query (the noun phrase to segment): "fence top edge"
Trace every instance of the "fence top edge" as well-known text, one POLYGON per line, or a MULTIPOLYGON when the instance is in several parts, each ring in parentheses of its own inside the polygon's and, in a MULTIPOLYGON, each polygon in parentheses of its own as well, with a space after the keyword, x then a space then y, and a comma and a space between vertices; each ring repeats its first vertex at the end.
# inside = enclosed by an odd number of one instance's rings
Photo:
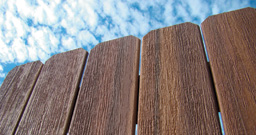
POLYGON ((35 61, 29 62, 19 65, 16 65, 12 70, 17 67, 21 67, 29 64, 38 63, 43 65, 43 63, 39 60, 35 61))
POLYGON ((92 48, 90 52, 90 53, 94 51, 95 49, 96 51, 98 47, 110 42, 122 40, 125 40, 127 38, 131 38, 135 40, 138 40, 140 43, 140 39, 132 35, 130 35, 128 36, 122 37, 110 40, 99 43, 92 48))
MULTIPOLYGON (((18 65, 13 68, 8 72, 5 78, 9 75, 8 74, 9 74, 15 70, 17 70, 21 67, 23 67, 27 65, 38 64, 42 65, 41 66, 45 65, 39 60, 30 62, 24 64, 18 65)), ((0 85, 0 87, 1 87, 1 86, 0 85)))
POLYGON ((53 55, 48 59, 44 62, 46 63, 52 59, 60 55, 64 55, 63 54, 75 51, 81 51, 85 53, 85 54, 89 54, 87 53, 89 52, 82 48, 79 48, 75 49, 68 51, 60 53, 53 55))
POLYGON ((191 22, 186 22, 178 24, 177 24, 165 27, 153 30, 149 31, 146 35, 143 36, 143 39, 145 39, 150 35, 156 32, 157 31, 170 28, 175 27, 181 27, 183 25, 188 25, 195 26, 199 27, 200 26, 196 24, 191 22))
POLYGON ((239 12, 247 10, 251 11, 256 10, 256 8, 251 7, 247 7, 245 8, 239 9, 225 12, 218 14, 210 16, 209 16, 200 24, 201 26, 210 21, 217 18, 217 17, 229 14, 236 12, 239 12))

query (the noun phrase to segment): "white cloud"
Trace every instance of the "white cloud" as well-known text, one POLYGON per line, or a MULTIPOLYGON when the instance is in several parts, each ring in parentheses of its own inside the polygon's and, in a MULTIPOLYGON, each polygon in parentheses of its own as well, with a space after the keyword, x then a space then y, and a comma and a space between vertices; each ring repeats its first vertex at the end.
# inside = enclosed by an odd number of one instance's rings
POLYGON ((16 34, 18 34, 15 36, 19 37, 23 37, 26 33, 26 32, 30 30, 27 29, 27 26, 22 20, 17 18, 18 17, 14 17, 13 19, 12 17, 12 22, 16 30, 16 34))
POLYGON ((39 49, 38 51, 37 49, 38 56, 40 60, 44 63, 45 63, 45 62, 49 57, 50 59, 50 57, 49 53, 47 53, 41 49, 39 49))
MULTIPOLYGON (((5 73, 3 73, 3 66, 2 65, 0 65, 0 78, 4 78, 6 75, 5 73)), ((2 85, 0 84, 0 86, 2 85)), ((0 83, 2 83, 0 82, 0 83)))
POLYGON ((35 24, 39 24, 38 23, 42 24, 46 23, 45 19, 47 18, 43 9, 43 7, 39 7, 35 9, 34 14, 36 14, 36 17, 35 15, 33 19, 35 24))
POLYGON ((16 0, 8 0, 8 3, 7 1, 7 0, 3 2, 6 2, 2 4, 7 4, 8 6, 8 10, 14 12, 16 7, 15 3, 14 5, 15 1, 16 0))
POLYGON ((39 58, 43 62, 47 60, 50 56, 51 53, 58 53, 58 46, 59 42, 57 38, 52 31, 48 28, 42 27, 44 28, 38 29, 32 28, 31 31, 31 36, 28 37, 28 43, 29 45, 25 47, 28 47, 29 54, 30 58, 28 59, 33 60, 34 60, 37 58, 39 58))
POLYGON ((4 71, 3 70, 3 66, 1 64, 0 66, 0 72, 4 71))
POLYGON ((212 8, 212 13, 214 14, 218 14, 220 11, 219 7, 217 6, 219 5, 214 4, 212 8))
POLYGON ((4 38, 4 39, 6 42, 7 43, 9 42, 16 37, 16 30, 13 24, 12 18, 14 18, 13 14, 9 11, 6 11, 5 18, 5 22, 3 24, 4 27, 2 28, 5 29, 4 38))
POLYGON ((174 16, 174 11, 173 13, 174 8, 173 5, 173 1, 168 1, 165 5, 164 10, 164 14, 163 15, 165 19, 164 22, 165 20, 165 24, 169 25, 174 24, 176 20, 176 16, 174 16))
POLYGON ((118 13, 121 18, 126 19, 128 18, 130 14, 129 13, 130 9, 129 11, 128 3, 123 2, 121 1, 117 1, 117 6, 116 4, 117 8, 117 11, 120 11, 118 13))
POLYGON ((25 61, 26 59, 27 61, 28 55, 27 49, 23 41, 21 40, 23 39, 16 38, 13 42, 12 47, 12 51, 15 52, 15 56, 17 60, 17 62, 21 63, 25 61))
POLYGON ((38 45, 43 51, 48 52, 50 52, 50 46, 48 41, 49 41, 49 35, 48 32, 50 31, 45 28, 39 29, 35 29, 33 28, 31 32, 32 37, 34 40, 37 46, 38 45))
POLYGON ((45 10, 45 11, 47 18, 47 20, 48 24, 47 22, 48 25, 55 24, 57 20, 55 13, 55 5, 50 5, 50 7, 49 7, 45 5, 44 4, 45 10))
POLYGON ((1 38, 0 40, 0 64, 3 63, 10 62, 14 62, 15 56, 13 56, 14 52, 13 54, 11 47, 7 46, 1 38))
POLYGON ((66 50, 71 50, 77 48, 77 47, 73 38, 69 37, 63 37, 62 40, 62 44, 66 50))
POLYGON ((180 4, 176 5, 177 9, 176 8, 178 16, 180 16, 183 20, 185 22, 191 21, 192 19, 190 15, 186 9, 187 8, 183 5, 180 4))
POLYGON ((149 17, 147 16, 145 16, 140 12, 136 10, 132 10, 132 12, 131 12, 134 19, 133 27, 137 27, 137 30, 132 32, 135 32, 131 34, 133 34, 137 35, 140 34, 145 35, 148 31, 149 33, 150 28, 149 21, 149 17), (135 33, 136 31, 138 33, 135 33))
POLYGON ((105 14, 110 15, 114 13, 116 8, 114 6, 116 3, 112 0, 104 0, 103 3, 103 10, 105 14))
MULTIPOLYGON (((206 17, 210 15, 237 9, 249 6, 249 0, 219 0, 207 2, 202 0, 184 0, 180 1, 166 0, 153 1, 145 0, 131 0, 127 1, 109 0, 53 0, 49 1, 45 0, 0 0, 0 66, 3 63, 14 63, 28 61, 40 60, 44 63, 51 55, 79 47, 83 47, 89 50, 100 41, 105 41, 129 35, 133 35, 142 38, 148 32, 153 29, 159 28, 172 25, 186 21, 194 21, 194 23, 201 23, 206 17)), ((6 73, 2 70, 0 76, 6 73)))
MULTIPOLYGON (((29 60, 34 61, 38 60, 38 55, 37 51, 38 51, 36 47, 34 46, 36 45, 31 45, 27 48, 28 50, 29 60)), ((28 41, 32 44, 34 44, 34 43, 33 39, 31 39, 28 41)))
POLYGON ((190 12, 192 16, 197 17, 200 19, 198 23, 199 23, 206 19, 207 15, 208 13, 209 15, 209 8, 210 10, 209 6, 206 1, 200 0, 196 0, 190 1, 192 0, 187 0, 188 5, 190 8, 190 12))
POLYGON ((6 74, 4 73, 0 73, 0 78, 5 78, 6 74))
POLYGON ((134 3, 139 4, 140 9, 144 10, 148 10, 149 7, 153 7, 162 3, 162 2, 165 3, 165 1, 164 0, 160 1, 156 1, 146 0, 139 0, 141 1, 136 0, 132 0, 128 2, 132 4, 134 3))
POLYGON ((249 4, 250 1, 248 0, 215 0, 211 6, 210 9, 212 9, 212 13, 215 14, 221 13, 223 12, 227 12, 229 11, 238 9, 250 6, 254 6, 249 4))
MULTIPOLYGON (((65 3, 64 5, 63 3, 63 7, 67 13, 68 16, 67 17, 71 19, 74 18, 75 14, 72 9, 69 5, 65 3)), ((76 8, 76 7, 75 6, 75 8, 76 8)))
POLYGON ((50 46, 51 51, 50 52, 54 53, 59 51, 57 51, 59 43, 59 42, 58 38, 53 34, 55 33, 49 32, 48 31, 49 36, 49 40, 50 42, 49 43, 51 47, 50 46))
POLYGON ((88 50, 91 50, 91 48, 90 44, 94 45, 93 46, 97 44, 98 42, 94 36, 89 32, 85 30, 81 31, 80 31, 78 35, 77 40, 78 44, 77 42, 78 47, 80 47, 84 46, 88 48, 88 50))
POLYGON ((104 31, 105 32, 108 30, 106 26, 102 25, 101 25, 99 26, 98 26, 95 32, 95 34, 100 35, 104 35, 104 31))
POLYGON ((85 8, 86 11, 85 11, 83 16, 82 16, 87 23, 88 23, 90 27, 95 27, 97 24, 98 19, 98 15, 94 10, 93 8, 92 10, 92 7, 86 4, 85 4, 83 8, 85 8))
POLYGON ((35 8, 36 7, 34 7, 29 4, 28 4, 26 0, 16 0, 15 4, 17 8, 17 10, 20 14, 22 17, 23 18, 32 17, 35 11, 34 12, 35 8))

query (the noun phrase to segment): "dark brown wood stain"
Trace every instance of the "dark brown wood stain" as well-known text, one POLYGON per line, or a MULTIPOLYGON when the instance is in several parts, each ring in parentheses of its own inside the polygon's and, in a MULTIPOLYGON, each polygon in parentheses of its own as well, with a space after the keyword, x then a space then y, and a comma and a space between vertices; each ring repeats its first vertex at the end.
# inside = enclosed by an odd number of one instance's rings
POLYGON ((141 74, 138 78, 140 47, 140 40, 132 36, 125 37, 101 43, 92 49, 88 61, 80 90, 79 85, 88 53, 83 48, 55 55, 48 60, 45 65, 38 61, 16 67, 8 73, 0 89, 0 135, 16 134, 21 135, 53 135, 57 134, 66 135, 67 131, 72 135, 134 135, 136 121, 138 124, 138 135, 145 135, 157 134, 161 135, 172 134, 184 135, 203 134, 221 134, 218 114, 218 103, 222 115, 226 135, 245 134, 252 135, 256 134, 256 33, 256 8, 247 8, 209 17, 201 24, 209 57, 211 70, 209 70, 204 53, 199 27, 191 23, 185 23, 152 31, 143 37, 141 65, 141 74), (216 94, 218 99, 217 105, 216 94))
POLYGON ((30 99, 16 131, 16 135, 50 135, 61 134, 63 135, 66 130, 68 124, 74 98, 79 86, 80 80, 81 75, 83 70, 85 61, 86 61, 87 53, 84 49, 75 49, 77 50, 70 51, 52 56, 49 60, 48 59, 43 67, 34 89, 30 99))
POLYGON ((140 41, 138 38, 131 36, 121 38, 101 43, 93 48, 90 53, 83 79, 83 81, 78 96, 77 102, 69 131, 69 135, 130 135, 134 134, 136 118, 136 105, 138 78, 140 41))
POLYGON ((202 29, 208 53, 213 76, 223 121, 224 128, 227 135, 242 134, 246 134, 251 135, 256 134, 256 9, 252 8, 247 8, 239 10, 208 17, 202 24, 202 29))
POLYGON ((40 61, 36 61, 36 62, 29 63, 19 66, 16 67, 9 72, 4 81, 0 89, 0 134, 3 135, 10 135, 14 133, 15 131, 16 125, 18 124, 31 93, 38 76, 41 69, 43 65, 40 61))
POLYGON ((157 134, 161 135, 174 134, 180 135, 207 134, 221 134, 218 116, 216 101, 214 95, 214 91, 212 86, 206 59, 204 52, 202 41, 199 28, 197 25, 190 23, 185 23, 183 24, 177 25, 152 31, 143 37, 142 49, 141 68, 139 98, 138 127, 138 135, 145 135, 157 134))

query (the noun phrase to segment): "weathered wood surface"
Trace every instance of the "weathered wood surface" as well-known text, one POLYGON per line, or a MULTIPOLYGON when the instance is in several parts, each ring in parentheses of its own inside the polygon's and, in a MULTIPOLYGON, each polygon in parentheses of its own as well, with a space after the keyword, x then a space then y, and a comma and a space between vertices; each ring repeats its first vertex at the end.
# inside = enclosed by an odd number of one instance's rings
POLYGON ((16 67, 9 72, 4 81, 0 89, 0 134, 3 135, 9 135, 13 134, 18 123, 21 117, 27 102, 30 96, 32 90, 39 74, 42 66, 43 65, 40 61, 36 61, 36 62, 29 63, 19 66, 16 67))
POLYGON ((16 133, 18 135, 46 135, 65 134, 69 125, 71 115, 75 100, 74 100, 77 93, 80 81, 87 55, 87 52, 83 49, 77 49, 75 50, 58 54, 53 56, 47 61, 43 67, 27 106, 19 124, 16 133))
POLYGON ((143 135, 160 134, 158 135, 176 134, 180 135, 215 134, 221 134, 218 116, 216 98, 215 100, 214 92, 210 78, 203 46, 199 28, 197 25, 190 23, 184 23, 182 24, 160 29, 154 30, 150 32, 145 36, 143 38, 142 48, 141 69, 140 79, 139 100, 138 125, 138 134, 143 135))
POLYGON ((224 126, 225 132, 227 135, 242 134, 246 134, 251 135, 256 134, 256 63, 256 9, 250 8, 247 8, 239 10, 208 17, 202 24, 202 29, 208 53, 216 89, 224 126))
POLYGON ((137 37, 129 36, 101 43, 93 48, 90 53, 83 79, 82 85, 79 91, 77 102, 71 124, 69 135, 129 135, 134 134, 136 118, 137 90, 139 62, 139 57, 140 41, 137 37))

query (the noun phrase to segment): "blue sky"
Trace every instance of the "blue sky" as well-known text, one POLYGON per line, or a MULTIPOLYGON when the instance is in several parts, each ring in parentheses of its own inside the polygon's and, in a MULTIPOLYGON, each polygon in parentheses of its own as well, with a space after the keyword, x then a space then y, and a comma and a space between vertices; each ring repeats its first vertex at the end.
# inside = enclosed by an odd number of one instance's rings
POLYGON ((147 0, 129 0, 129 2, 119 0, 31 0, 1 0, 0 3, 0 86, 8 72, 16 66, 32 61, 40 60, 44 63, 48 58, 57 53, 64 52, 73 49, 82 47, 89 52, 97 43, 129 35, 133 35, 141 39, 146 34, 151 30, 185 22, 192 22, 199 25, 204 19, 211 15, 229 11, 246 7, 256 7, 256 2, 248 0, 217 0, 213 1, 193 0, 172 1, 170 0, 157 0, 153 1, 147 0))

